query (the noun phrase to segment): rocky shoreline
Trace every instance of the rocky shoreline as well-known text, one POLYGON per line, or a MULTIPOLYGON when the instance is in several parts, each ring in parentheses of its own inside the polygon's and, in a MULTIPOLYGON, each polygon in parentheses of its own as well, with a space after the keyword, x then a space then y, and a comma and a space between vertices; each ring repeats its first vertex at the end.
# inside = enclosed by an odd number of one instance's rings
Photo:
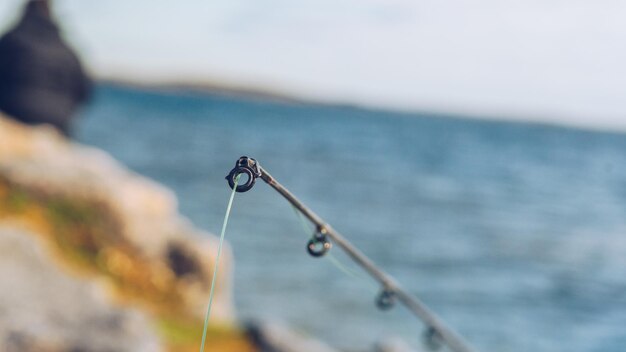
MULTIPOLYGON (((102 151, 72 143, 49 127, 28 127, 6 118, 0 118, 0 244, 4 250, 0 260, 6 261, 11 241, 20 241, 22 247, 36 252, 11 257, 15 268, 28 267, 34 259, 56 271, 57 280, 38 280, 37 271, 22 274, 8 272, 0 278, 2 287, 21 287, 16 282, 23 284, 26 291, 10 290, 4 294, 19 298, 32 293, 28 302, 47 308, 50 292, 59 292, 58 297, 67 297, 66 301, 48 304, 56 313, 37 315, 26 310, 22 312, 44 329, 59 327, 53 317, 64 317, 62 306, 72 307, 76 325, 85 329, 68 329, 66 341, 77 341, 54 349, 62 351, 87 345, 89 351, 109 350, 124 351, 195 351, 198 345, 213 267, 216 243, 215 237, 199 230, 178 213, 175 196, 167 189, 128 170, 102 151), (72 294, 81 286, 92 287, 84 292, 97 292, 112 307, 111 312, 119 311, 114 326, 126 326, 126 311, 137 311, 142 317, 144 331, 151 336, 145 346, 124 342, 126 337, 111 335, 108 339, 124 347, 110 349, 105 343, 100 347, 86 333, 95 323, 87 317, 95 315, 92 294, 72 294)), ((243 329, 236 324, 231 285, 232 256, 227 246, 220 267, 210 332, 213 342, 225 351, 254 351, 243 329)), ((38 330, 20 338, 35 346, 60 344, 37 334, 38 330)), ((0 338, 6 341, 16 334, 4 323, 0 338)), ((1 322, 14 321, 17 317, 4 315, 1 322)), ((1 300, 3 312, 10 300, 1 300)), ((20 311, 10 310, 19 315, 20 311)))

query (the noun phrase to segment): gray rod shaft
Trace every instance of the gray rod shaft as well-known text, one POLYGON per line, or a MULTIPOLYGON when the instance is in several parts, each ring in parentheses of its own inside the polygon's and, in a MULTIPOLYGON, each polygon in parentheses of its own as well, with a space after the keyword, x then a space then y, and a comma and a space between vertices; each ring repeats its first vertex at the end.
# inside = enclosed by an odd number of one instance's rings
POLYGON ((454 331, 445 325, 439 317, 429 310, 427 306, 420 300, 414 296, 408 293, 389 275, 383 271, 370 259, 315 213, 307 207, 300 201, 288 190, 278 182, 265 170, 259 166, 261 174, 261 178, 285 198, 305 216, 320 229, 325 229, 327 234, 333 241, 337 245, 343 249, 354 261, 362 267, 387 290, 393 292, 402 304, 424 322, 427 326, 431 327, 448 347, 457 352, 474 352, 474 349, 459 335, 454 331))

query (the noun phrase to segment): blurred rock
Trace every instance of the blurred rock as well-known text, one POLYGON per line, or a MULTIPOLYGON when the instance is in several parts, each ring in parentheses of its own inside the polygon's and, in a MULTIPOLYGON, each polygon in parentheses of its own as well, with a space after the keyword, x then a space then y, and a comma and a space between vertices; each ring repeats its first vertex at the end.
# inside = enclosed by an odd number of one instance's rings
POLYGON ((58 267, 51 264, 42 244, 34 236, 17 227, 2 226, 0 230, 0 263, 0 307, 0 350, 9 352, 48 351, 120 351, 137 352, 162 350, 157 338, 149 326, 149 322, 144 314, 136 310, 117 307, 110 303, 94 283, 87 283, 80 279, 69 276, 58 267))
POLYGON ((336 350, 321 342, 313 338, 297 333, 283 324, 268 322, 250 322, 247 327, 248 333, 261 352, 336 352, 336 350))
MULTIPOLYGON (((96 299, 84 293, 107 288, 105 296, 116 305, 144 312, 162 342, 172 351, 195 351, 199 344, 217 246, 216 238, 197 229, 178 214, 175 196, 167 189, 128 170, 102 151, 69 142, 54 129, 46 126, 29 127, 0 116, 0 226, 20 226, 20 236, 36 238, 47 249, 36 259, 54 268, 60 266, 67 272, 81 277, 83 288, 68 296, 81 307, 89 307, 88 300, 96 299)), ((235 324, 231 284, 232 256, 227 245, 222 256, 211 320, 210 341, 222 351, 247 351, 251 348, 235 324)), ((94 313, 93 325, 86 324, 72 311, 54 310, 58 313, 45 319, 70 319, 76 334, 88 336, 95 323, 110 321, 115 314, 100 316, 94 313)), ((7 331, 3 338, 18 345, 24 341, 37 341, 38 334, 47 332, 34 317, 28 330, 26 322, 15 331, 7 331)), ((43 312, 48 309, 50 291, 33 283, 32 287, 23 287, 34 292, 14 292, 15 298, 28 297, 21 305, 36 303, 43 312)), ((8 324, 13 318, 2 314, 8 301, 2 300, 0 304, 0 324, 8 324)), ((105 339, 116 339, 105 329, 100 329, 105 339)), ((19 279, 25 282, 39 280, 37 276, 19 279)), ((4 258, 0 256, 0 267, 4 266, 4 258)), ((25 271, 22 275, 30 275, 33 271, 25 271)))
POLYGON ((376 352, 416 352, 423 351, 423 348, 418 351, 411 347, 407 342, 400 338, 394 337, 390 337, 382 340, 377 343, 374 350, 376 352))

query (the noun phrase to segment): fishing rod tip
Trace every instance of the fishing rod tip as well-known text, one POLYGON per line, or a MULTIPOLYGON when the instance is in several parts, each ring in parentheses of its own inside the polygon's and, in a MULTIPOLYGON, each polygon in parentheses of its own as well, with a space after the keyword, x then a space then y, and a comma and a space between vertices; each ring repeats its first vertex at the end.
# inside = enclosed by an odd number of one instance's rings
POLYGON ((236 192, 242 193, 250 190, 254 186, 256 179, 262 175, 259 163, 255 159, 243 156, 238 159, 234 168, 230 171, 226 177, 226 179, 231 189, 235 188, 235 183, 237 183, 236 192), (244 175, 245 181, 240 183, 238 179, 242 175, 244 175))

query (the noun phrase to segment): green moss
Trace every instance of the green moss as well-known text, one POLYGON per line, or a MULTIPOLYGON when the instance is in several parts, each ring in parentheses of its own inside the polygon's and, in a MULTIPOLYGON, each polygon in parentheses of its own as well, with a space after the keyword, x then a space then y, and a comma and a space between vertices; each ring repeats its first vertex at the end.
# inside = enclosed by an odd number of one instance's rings
POLYGON ((156 327, 160 335, 173 343, 182 344, 197 340, 202 333, 201 329, 198 324, 188 323, 183 322, 173 319, 161 318, 156 321, 156 327))
POLYGON ((93 231, 103 224, 99 224, 97 212, 91 207, 76 202, 72 202, 62 199, 53 199, 44 203, 46 215, 57 234, 54 238, 60 248, 70 259, 83 265, 88 265, 90 269, 98 269, 98 254, 101 246, 98 245, 95 232, 93 231))
MULTIPOLYGON (((166 340, 176 344, 183 344, 194 343, 198 341, 202 335, 202 322, 198 320, 190 321, 181 321, 177 319, 167 318, 162 318, 157 320, 157 330, 166 340)), ((221 327, 210 326, 207 331, 207 337, 214 340, 222 338, 232 337, 232 329, 221 327)))
POLYGON ((12 189, 8 194, 6 198, 6 208, 11 211, 16 212, 21 212, 25 210, 30 202, 30 198, 27 193, 16 189, 12 189))
POLYGON ((47 202, 46 206, 52 223, 56 226, 64 227, 69 226, 84 225, 90 227, 94 225, 98 217, 97 210, 85 205, 82 205, 62 199, 54 199, 47 202))
MULTIPOLYGON (((188 321, 183 321, 172 318, 161 318, 156 320, 156 327, 159 335, 164 337, 168 341, 175 344, 193 344, 198 342, 202 335, 202 322, 198 320, 188 321)), ((231 326, 219 325, 212 324, 208 327, 207 334, 207 339, 212 340, 227 340, 239 337, 241 331, 233 329, 231 326)))

